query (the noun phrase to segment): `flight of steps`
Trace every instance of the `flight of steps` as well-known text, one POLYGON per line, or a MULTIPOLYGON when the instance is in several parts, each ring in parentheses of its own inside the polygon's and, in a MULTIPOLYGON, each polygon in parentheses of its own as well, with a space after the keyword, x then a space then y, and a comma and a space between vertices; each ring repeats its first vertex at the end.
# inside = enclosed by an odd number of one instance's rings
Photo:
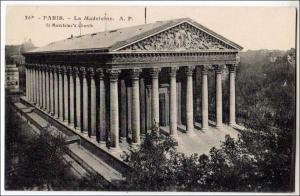
POLYGON ((102 160, 91 152, 83 147, 81 144, 80 137, 74 134, 72 135, 69 134, 67 135, 53 126, 49 126, 49 123, 40 115, 36 113, 35 109, 24 104, 19 102, 13 104, 16 110, 22 118, 28 122, 35 129, 37 134, 42 131, 46 130, 53 135, 62 135, 64 139, 68 150, 66 155, 64 155, 63 160, 66 162, 71 163, 71 168, 78 177, 83 177, 88 175, 86 174, 95 174, 103 179, 103 181, 109 184, 114 186, 118 186, 121 182, 125 180, 121 172, 118 171, 107 163, 102 160))

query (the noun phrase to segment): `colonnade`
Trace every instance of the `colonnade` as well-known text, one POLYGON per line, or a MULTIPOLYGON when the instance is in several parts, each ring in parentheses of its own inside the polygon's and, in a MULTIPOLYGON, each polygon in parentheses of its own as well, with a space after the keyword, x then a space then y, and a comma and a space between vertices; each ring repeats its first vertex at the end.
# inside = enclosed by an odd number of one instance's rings
MULTIPOLYGON (((121 69, 107 69, 79 66, 67 66, 49 65, 27 64, 26 69, 26 99, 55 118, 73 128, 84 133, 89 133, 90 136, 95 136, 97 131, 99 135, 99 142, 104 142, 108 137, 111 141, 112 147, 119 148, 119 142, 120 122, 119 117, 120 113, 119 108, 119 89, 118 85, 121 69), (109 104, 109 110, 107 110, 106 104, 109 104), (105 114, 109 111, 109 115, 105 114)), ((132 122, 132 142, 138 144, 141 142, 140 123, 140 86, 139 82, 142 69, 138 68, 132 68, 129 74, 132 86, 132 114, 131 118, 132 122)), ((178 67, 168 67, 169 87, 169 93, 170 113, 169 118, 170 126, 169 135, 175 139, 178 139, 177 127, 178 121, 177 112, 178 110, 176 77, 178 72, 178 67)), ((195 132, 194 126, 193 89, 193 73, 196 66, 184 66, 186 82, 186 133, 192 136, 195 132)), ((156 67, 145 69, 149 74, 151 78, 151 113, 153 125, 159 126, 159 75, 161 68, 156 67)), ((205 130, 209 128, 208 111, 208 65, 201 65, 202 117, 202 129, 205 130)), ((215 65, 216 83, 216 128, 222 127, 222 72, 225 66, 223 65, 215 65)), ((235 64, 229 64, 229 125, 235 125, 235 64)))

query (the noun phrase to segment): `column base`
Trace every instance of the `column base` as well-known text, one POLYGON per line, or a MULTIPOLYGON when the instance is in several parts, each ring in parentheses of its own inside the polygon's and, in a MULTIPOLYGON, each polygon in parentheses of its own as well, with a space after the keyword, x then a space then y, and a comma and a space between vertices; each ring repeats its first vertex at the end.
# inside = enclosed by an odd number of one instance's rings
POLYGON ((235 126, 236 124, 236 122, 229 122, 229 126, 235 126))
POLYGON ((170 135, 171 138, 175 140, 178 140, 179 136, 178 138, 178 134, 174 134, 170 135))
POLYGON ((88 134, 88 132, 84 130, 83 129, 82 134, 87 136, 88 134))
POLYGON ((133 143, 130 145, 132 149, 137 150, 139 149, 140 145, 139 143, 133 143))
POLYGON ((110 147, 111 152, 121 152, 122 151, 119 146, 117 147, 110 147))
POLYGON ((69 127, 74 128, 74 123, 69 123, 69 127))
POLYGON ((105 145, 106 145, 106 141, 102 140, 100 140, 99 143, 105 145))
POLYGON ((189 131, 185 133, 189 136, 194 136, 196 134, 195 131, 189 131))
POLYGON ((202 127, 201 130, 204 131, 208 130, 208 127, 202 127))
POLYGON ((75 127, 75 129, 78 133, 79 132, 81 131, 80 127, 75 127))
POLYGON ((171 138, 176 144, 177 147, 179 143, 179 139, 178 134, 174 134, 176 135, 170 135, 171 138))
POLYGON ((131 144, 134 148, 134 146, 138 146, 142 143, 140 142, 132 142, 131 144))
POLYGON ((178 134, 174 134, 176 135, 170 135, 170 136, 172 139, 176 144, 174 145, 178 146, 179 144, 179 139, 178 134))
POLYGON ((219 129, 223 128, 224 127, 223 124, 221 125, 216 125, 216 128, 219 129))
POLYGON ((121 142, 122 143, 123 143, 127 142, 127 138, 126 137, 122 137, 120 138, 121 142))

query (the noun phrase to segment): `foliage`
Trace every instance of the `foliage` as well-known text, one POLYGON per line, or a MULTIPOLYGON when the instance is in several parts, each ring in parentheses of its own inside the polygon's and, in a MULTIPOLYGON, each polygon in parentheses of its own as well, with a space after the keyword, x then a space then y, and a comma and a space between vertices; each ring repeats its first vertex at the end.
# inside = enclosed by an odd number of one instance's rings
POLYGON ((155 191, 162 190, 170 184, 174 180, 172 167, 169 167, 170 163, 169 157, 174 153, 175 149, 175 142, 170 138, 164 138, 164 136, 160 135, 157 130, 153 130, 151 133, 147 133, 144 140, 139 148, 133 146, 130 150, 130 154, 125 154, 124 160, 128 160, 129 165, 132 169, 125 174, 127 181, 126 183, 127 185, 126 189, 132 190, 136 190, 155 191))
POLYGON ((62 161, 62 157, 66 151, 63 138, 59 136, 55 137, 51 135, 47 132, 41 132, 40 135, 28 141, 26 146, 24 146, 23 152, 23 156, 27 157, 24 159, 20 159, 20 164, 24 169, 19 170, 19 175, 26 177, 26 181, 24 182, 24 186, 28 187, 33 186, 42 187, 46 184, 48 188, 59 183, 61 179, 60 178, 64 176, 68 167, 66 163, 62 161))
POLYGON ((53 136, 45 131, 38 135, 32 135, 32 128, 26 124, 11 110, 11 106, 7 104, 6 135, 7 138, 6 143, 7 150, 6 151, 6 188, 12 190, 35 189, 52 189, 52 186, 55 186, 68 177, 67 172, 69 165, 61 160, 66 150, 62 136, 53 136))
POLYGON ((111 187, 106 186, 99 176, 89 175, 81 179, 74 176, 70 169, 70 163, 62 160, 62 158, 66 152, 66 148, 62 136, 53 136, 43 130, 40 135, 34 135, 31 127, 20 118, 12 109, 12 108, 8 102, 6 105, 6 122, 6 129, 5 168, 5 188, 8 190, 107 190, 111 187))

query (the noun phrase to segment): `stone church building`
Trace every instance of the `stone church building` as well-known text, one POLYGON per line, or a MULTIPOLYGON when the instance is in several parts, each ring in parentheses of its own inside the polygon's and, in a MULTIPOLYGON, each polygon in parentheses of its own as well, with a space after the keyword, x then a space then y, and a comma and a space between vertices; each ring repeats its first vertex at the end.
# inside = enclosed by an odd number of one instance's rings
POLYGON ((58 122, 77 132, 85 133, 99 142, 111 141, 112 147, 118 149, 120 142, 130 141, 134 144, 139 144, 143 134, 155 126, 167 128, 169 136, 178 139, 178 125, 184 125, 186 134, 194 135, 195 130, 195 99, 200 98, 201 105, 201 128, 204 132, 209 127, 208 92, 208 71, 215 71, 216 128, 222 127, 223 123, 235 125, 235 73, 238 53, 242 47, 188 18, 182 18, 168 21, 164 21, 74 37, 52 43, 25 53, 26 61, 26 98, 27 102, 38 108, 58 122), (222 122, 222 74, 227 69, 229 73, 229 122, 222 122), (195 93, 195 83, 199 83, 201 94, 195 93), (201 77, 195 77, 195 69, 200 70, 201 77))

